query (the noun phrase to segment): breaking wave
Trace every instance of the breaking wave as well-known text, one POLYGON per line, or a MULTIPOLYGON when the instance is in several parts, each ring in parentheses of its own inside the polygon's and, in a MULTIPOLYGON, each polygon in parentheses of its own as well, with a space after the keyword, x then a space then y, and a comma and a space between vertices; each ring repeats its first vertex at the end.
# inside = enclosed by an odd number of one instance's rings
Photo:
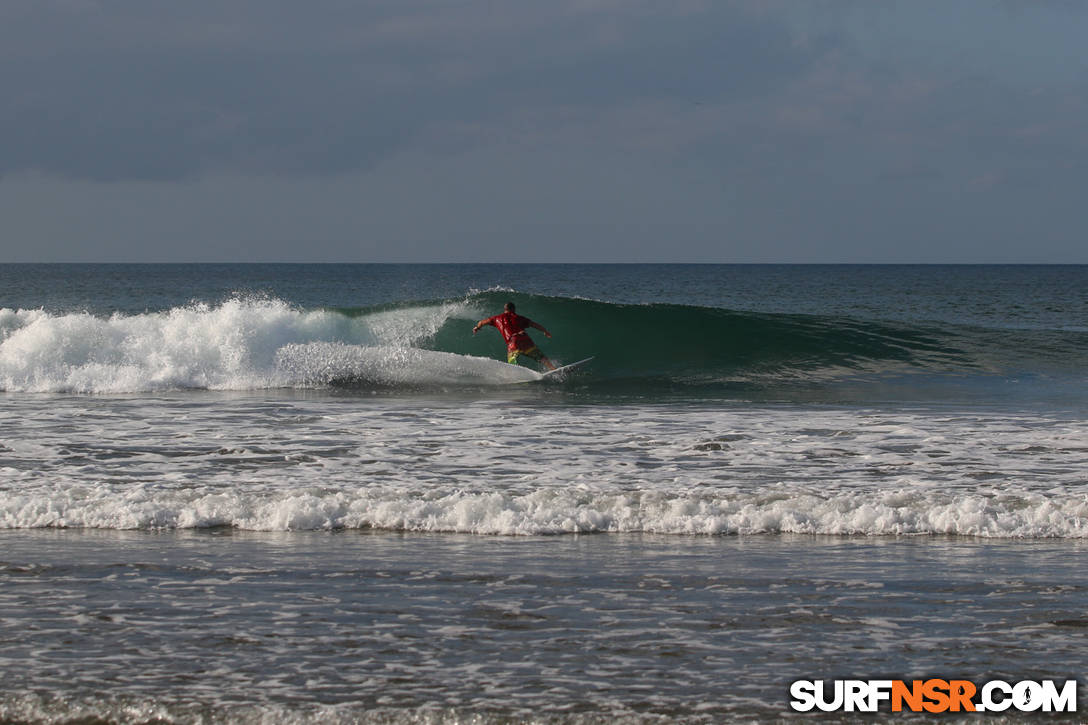
POLYGON ((215 306, 195 304, 159 312, 99 316, 84 312, 62 314, 39 310, 0 309, 0 389, 10 392, 122 393, 179 389, 241 390, 342 385, 369 387, 488 385, 539 380, 535 371, 505 365, 503 343, 490 327, 473 337, 470 322, 499 310, 507 298, 517 299, 519 310, 547 325, 555 337, 536 340, 553 360, 568 362, 593 355, 597 358, 582 377, 600 390, 705 390, 801 388, 833 381, 914 376, 931 380, 935 376, 967 377, 1077 375, 1088 367, 1088 333, 1073 330, 1022 332, 1011 340, 1008 332, 950 326, 927 326, 800 314, 764 314, 668 304, 631 305, 570 298, 534 296, 508 291, 488 291, 457 299, 346 309, 300 309, 280 300, 237 298, 215 306))
POLYGON ((86 313, 56 315, 40 310, 0 310, 0 388, 9 392, 125 393, 177 389, 239 390, 322 386, 343 382, 378 386, 511 383, 540 378, 536 373, 489 359, 422 349, 414 345, 435 333, 435 325, 459 314, 462 307, 442 304, 412 309, 378 311, 366 316, 352 316, 329 310, 298 310, 281 301, 234 299, 216 307, 193 305, 162 312, 101 317, 86 313))

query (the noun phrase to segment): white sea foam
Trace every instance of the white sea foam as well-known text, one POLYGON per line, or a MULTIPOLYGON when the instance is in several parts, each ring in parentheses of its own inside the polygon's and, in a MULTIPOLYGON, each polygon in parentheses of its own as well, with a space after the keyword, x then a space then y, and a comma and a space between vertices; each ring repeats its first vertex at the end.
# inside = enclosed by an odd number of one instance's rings
POLYGON ((527 368, 513 366, 491 359, 404 347, 346 345, 341 343, 287 344, 276 352, 276 369, 279 377, 296 385, 320 385, 341 381, 357 381, 380 385, 497 385, 541 380, 542 375, 527 368))
POLYGON ((245 530, 272 531, 373 528, 391 530, 517 535, 611 532, 670 534, 735 534, 790 533, 840 535, 946 534, 985 537, 1045 538, 1088 538, 1088 501, 1083 495, 1049 496, 1027 491, 973 493, 965 495, 903 489, 878 492, 818 494, 800 492, 785 486, 773 492, 694 496, 643 490, 612 494, 581 495, 552 490, 538 490, 527 494, 471 493, 458 490, 421 496, 382 486, 348 492, 313 489, 295 492, 219 492, 201 488, 165 492, 155 487, 139 487, 122 492, 110 485, 85 490, 57 489, 28 495, 6 492, 0 495, 0 528, 73 527, 120 529, 178 529, 228 526, 245 530))
MULTIPOLYGON (((1031 415, 946 415, 939 412, 700 408, 521 405, 515 399, 457 400, 307 396, 284 398, 209 395, 119 399, 52 396, 46 401, 18 398, 21 414, 0 419, 0 528, 65 527, 164 529, 226 526, 254 530, 378 529, 516 535, 610 532, 677 534, 801 533, 843 535, 946 534, 983 537, 1088 538, 1088 434, 1082 421, 1031 415)), ((367 369, 357 350, 333 348, 331 369, 367 369)), ((320 358, 307 350, 304 361, 320 358)))
POLYGON ((473 315, 464 305, 451 304, 386 311, 357 318, 329 311, 300 311, 279 300, 235 299, 214 307, 199 304, 163 312, 101 317, 86 313, 53 314, 40 310, 0 310, 0 387, 3 391, 109 393, 186 389, 246 390, 326 383, 335 378, 352 378, 382 384, 412 383, 511 382, 531 379, 533 375, 512 376, 503 364, 487 360, 409 349, 434 334, 448 318, 473 315))

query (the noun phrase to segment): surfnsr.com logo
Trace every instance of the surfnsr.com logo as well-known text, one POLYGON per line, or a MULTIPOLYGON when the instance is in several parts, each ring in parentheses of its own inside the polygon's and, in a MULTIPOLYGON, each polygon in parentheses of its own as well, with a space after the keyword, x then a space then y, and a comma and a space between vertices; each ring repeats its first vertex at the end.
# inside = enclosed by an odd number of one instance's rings
POLYGON ((993 680, 978 686, 967 680, 928 679, 907 681, 901 680, 797 680, 790 685, 791 706, 794 711, 806 712, 816 709, 821 711, 878 712, 887 702, 892 712, 1003 712, 1010 709, 1022 712, 1077 712, 1077 680, 1066 680, 1061 686, 1054 680, 1009 682, 993 680))

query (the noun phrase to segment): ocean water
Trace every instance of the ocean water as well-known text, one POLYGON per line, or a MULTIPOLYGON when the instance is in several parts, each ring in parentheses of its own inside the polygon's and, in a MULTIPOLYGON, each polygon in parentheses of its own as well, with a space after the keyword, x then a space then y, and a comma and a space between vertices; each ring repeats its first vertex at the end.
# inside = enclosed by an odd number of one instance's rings
POLYGON ((1082 565, 1088 531, 1088 266, 372 265, 0 265, 0 678, 0 721, 219 722, 709 722, 790 719, 788 687, 797 678, 1083 679, 1088 660, 1088 574, 1082 565), (554 334, 533 337, 555 362, 596 359, 563 380, 543 380, 533 368, 508 366, 497 331, 470 329, 510 300, 554 334))

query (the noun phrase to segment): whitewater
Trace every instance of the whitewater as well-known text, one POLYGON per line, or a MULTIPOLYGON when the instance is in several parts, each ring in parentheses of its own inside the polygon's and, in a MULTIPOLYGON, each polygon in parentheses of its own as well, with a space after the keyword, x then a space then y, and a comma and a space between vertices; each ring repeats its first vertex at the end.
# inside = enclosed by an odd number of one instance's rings
POLYGON ((0 455, 0 528, 81 527, 148 530, 221 527, 266 531, 364 529, 522 535, 609 532, 679 534, 951 534, 992 537, 1086 537, 1088 504, 1086 427, 1081 423, 1035 415, 939 415, 918 411, 813 409, 800 413, 774 405, 755 409, 691 407, 683 410, 631 405, 620 414, 608 408, 570 411, 528 401, 461 399, 456 404, 318 392, 288 398, 245 394, 121 399, 49 397, 35 420, 6 418, 0 433, 7 443, 0 455))
POLYGON ((450 319, 469 319, 473 313, 465 304, 378 313, 359 319, 324 310, 301 311, 280 300, 233 299, 216 306, 194 304, 161 312, 103 317, 88 313, 52 314, 42 310, 0 310, 0 389, 9 392, 124 393, 179 389, 242 390, 323 386, 337 380, 368 381, 376 385, 460 383, 491 385, 532 380, 532 375, 485 358, 447 355, 413 348, 414 342, 434 335, 436 323, 450 319))

